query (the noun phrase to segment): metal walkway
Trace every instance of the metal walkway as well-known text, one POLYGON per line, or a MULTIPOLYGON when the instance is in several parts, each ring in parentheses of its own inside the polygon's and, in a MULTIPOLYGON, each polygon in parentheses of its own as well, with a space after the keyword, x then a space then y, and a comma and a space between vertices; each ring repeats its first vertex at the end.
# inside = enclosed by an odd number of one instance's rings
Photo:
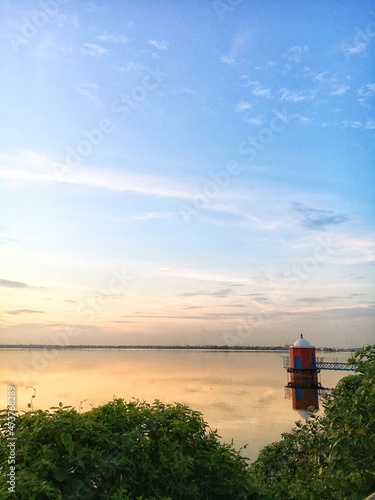
POLYGON ((355 371, 356 369, 356 365, 348 365, 347 363, 343 362, 316 362, 316 368, 322 370, 338 370, 351 371, 355 371))
MULTIPOLYGON (((316 364, 316 369, 319 370, 325 370, 348 371, 355 371, 356 369, 356 365, 349 365, 345 362, 338 362, 334 361, 330 362, 322 361, 317 361, 316 364)), ((283 367, 286 368, 290 368, 290 360, 288 356, 283 356, 283 367)))

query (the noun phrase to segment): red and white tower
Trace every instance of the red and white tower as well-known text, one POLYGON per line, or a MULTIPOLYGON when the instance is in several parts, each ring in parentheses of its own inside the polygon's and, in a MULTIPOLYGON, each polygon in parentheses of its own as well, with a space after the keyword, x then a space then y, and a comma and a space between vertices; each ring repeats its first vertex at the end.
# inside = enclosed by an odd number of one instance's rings
POLYGON ((316 365, 316 356, 315 347, 310 344, 301 334, 300 338, 291 346, 289 351, 290 357, 290 364, 288 371, 291 375, 291 379, 288 385, 292 391, 292 397, 293 409, 305 411, 311 407, 315 409, 319 409, 318 396, 318 390, 319 386, 318 379, 318 371, 316 365))

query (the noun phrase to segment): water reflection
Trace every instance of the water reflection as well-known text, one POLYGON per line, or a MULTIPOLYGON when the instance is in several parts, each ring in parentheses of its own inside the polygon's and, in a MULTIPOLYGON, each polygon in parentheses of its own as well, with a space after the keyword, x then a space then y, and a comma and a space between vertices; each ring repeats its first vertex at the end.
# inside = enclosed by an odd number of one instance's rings
MULTIPOLYGON (((48 408, 61 403, 79 408, 81 400, 83 410, 105 403, 114 396, 128 400, 135 398, 151 402, 158 399, 166 403, 180 402, 202 412, 210 427, 218 430, 224 441, 229 442, 233 439, 237 448, 249 444, 243 454, 253 459, 264 445, 279 439, 281 433, 289 431, 300 417, 292 410, 290 400, 284 398, 284 388, 287 378, 282 361, 282 353, 270 352, 233 352, 149 350, 58 350, 48 363, 38 363, 36 356, 43 354, 34 350, 0 351, 1 370, 0 379, 4 388, 1 392, 1 407, 6 407, 6 386, 9 382, 17 387, 18 409, 26 409, 33 391, 26 386, 33 386, 37 390, 33 408, 48 408)), ((346 373, 324 374, 325 385, 333 387, 346 373)), ((346 361, 349 355, 342 353, 340 360, 346 361)))

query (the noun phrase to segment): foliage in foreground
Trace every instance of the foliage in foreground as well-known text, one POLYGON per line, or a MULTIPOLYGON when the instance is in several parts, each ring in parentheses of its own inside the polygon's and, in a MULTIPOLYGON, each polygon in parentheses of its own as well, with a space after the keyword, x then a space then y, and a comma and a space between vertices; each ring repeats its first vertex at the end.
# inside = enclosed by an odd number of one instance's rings
POLYGON ((323 417, 315 415, 304 424, 298 423, 296 428, 291 433, 283 434, 283 439, 267 446, 261 451, 257 459, 250 467, 253 476, 260 489, 263 498, 299 500, 334 499, 362 500, 368 495, 375 491, 375 344, 357 352, 349 362, 357 365, 357 375, 349 375, 339 382, 332 395, 327 397, 324 403, 325 412, 323 417))
POLYGON ((0 498, 16 498, 20 500, 67 499, 189 499, 220 499, 231 500, 257 498, 246 461, 231 445, 220 443, 217 433, 209 430, 200 413, 180 404, 165 405, 157 401, 152 405, 137 401, 125 403, 121 398, 81 414, 73 408, 60 406, 46 411, 38 410, 19 414, 16 419, 17 452, 16 485, 16 494, 7 493, 6 474, 9 470, 7 450, 6 411, 0 412, 2 432, 0 436, 0 498))

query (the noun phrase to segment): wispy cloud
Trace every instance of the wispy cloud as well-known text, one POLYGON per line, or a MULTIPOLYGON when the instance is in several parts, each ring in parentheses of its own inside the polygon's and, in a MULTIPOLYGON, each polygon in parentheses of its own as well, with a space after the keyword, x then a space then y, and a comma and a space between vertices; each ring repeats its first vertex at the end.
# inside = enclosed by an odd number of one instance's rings
POLYGON ((227 56, 221 56, 220 58, 220 62, 224 64, 232 65, 235 64, 235 59, 231 57, 227 56))
MULTIPOLYGON (((122 317, 129 318, 140 318, 157 320, 158 319, 188 320, 207 320, 211 321, 230 320, 240 319, 245 316, 245 314, 231 313, 232 314, 225 313, 227 314, 204 313, 205 314, 195 315, 173 314, 169 315, 149 314, 144 314, 124 316, 122 317)), ((127 321, 115 321, 118 322, 129 322, 127 321)))
POLYGON ((264 120, 262 118, 258 117, 249 117, 251 118, 246 118, 246 120, 245 121, 251 125, 259 126, 263 124, 264 124, 264 120))
POLYGON ((235 109, 237 113, 238 112, 243 112, 248 110, 252 108, 253 106, 252 104, 247 101, 242 100, 237 104, 235 109))
POLYGON ((1 279, 0 280, 0 287, 13 288, 30 288, 30 286, 25 283, 16 281, 1 279))
POLYGON ((326 79, 327 72, 321 72, 314 75, 314 80, 323 83, 326 79))
POLYGON ((331 92, 331 95, 344 95, 350 88, 350 86, 346 85, 342 85, 340 86, 336 86, 336 89, 331 92))
POLYGON ((305 116, 298 114, 294 114, 290 116, 295 119, 302 125, 306 125, 304 126, 311 124, 312 122, 311 118, 309 118, 305 116))
POLYGON ((368 102, 375 94, 375 83, 369 83, 357 89, 358 102, 364 107, 370 108, 370 106, 368 102))
POLYGON ((188 87, 184 88, 179 92, 182 93, 191 94, 195 94, 195 90, 192 89, 188 87))
POLYGON ((331 296, 327 297, 308 297, 300 298, 296 299, 297 302, 306 303, 311 303, 309 304, 318 303, 325 303, 340 299, 344 298, 343 297, 335 296, 331 296))
POLYGON ((81 49, 81 53, 84 55, 88 55, 94 57, 100 57, 107 52, 107 49, 99 45, 91 43, 85 43, 83 48, 81 49))
POLYGON ((133 62, 131 61, 124 65, 119 67, 118 70, 122 72, 128 73, 132 73, 136 75, 140 75, 144 72, 145 66, 141 63, 137 62, 133 62))
POLYGON ((99 87, 97 84, 91 83, 81 83, 83 84, 78 84, 75 88, 76 92, 87 100, 99 106, 103 106, 103 102, 98 98, 97 98, 95 94, 99 87))
POLYGON ((0 177, 25 181, 40 182, 61 182, 122 192, 129 191, 147 195, 188 199, 192 198, 194 194, 194 186, 163 176, 156 176, 127 171, 120 171, 82 167, 72 171, 64 163, 55 161, 48 157, 32 151, 27 151, 16 156, 0 154, 0 177), (66 175, 61 176, 61 172, 66 172, 66 175))
POLYGON ((247 75, 243 75, 242 74, 241 79, 245 82, 241 84, 241 86, 246 88, 250 88, 253 95, 257 97, 271 97, 271 92, 270 88, 266 87, 263 86, 259 81, 255 80, 250 80, 247 75))
POLYGON ((149 45, 150 45, 154 47, 159 50, 165 50, 169 47, 169 43, 165 41, 148 40, 149 45))
POLYGON ((96 39, 103 42, 110 42, 114 43, 123 44, 127 43, 130 40, 125 35, 121 34, 110 34, 104 33, 104 34, 97 36, 96 39))
POLYGON ((289 48, 287 58, 291 61, 298 64, 301 62, 303 55, 309 52, 309 47, 305 46, 298 45, 293 47, 289 48))
POLYGON ((294 92, 284 88, 280 88, 281 96, 281 100, 293 102, 298 102, 308 100, 313 98, 312 94, 307 94, 300 91, 301 92, 294 92))
POLYGON ((251 93, 255 96, 260 97, 270 97, 270 88, 265 88, 259 87, 251 91, 251 93))
POLYGON ((225 298, 232 295, 234 291, 230 288, 223 288, 215 291, 210 292, 212 291, 203 290, 195 292, 187 292, 179 294, 177 296, 184 297, 207 296, 210 296, 220 298, 225 298))
MULTIPOLYGON (((334 245, 336 250, 334 255, 332 257, 336 263, 345 264, 357 264, 361 263, 370 264, 374 264, 375 260, 375 240, 373 235, 351 236, 353 235, 336 235, 335 238, 334 245)), ((371 276, 367 274, 367 278, 371 280, 371 276)))
POLYGON ((248 76, 249 75, 244 74, 241 76, 241 80, 244 82, 240 85, 243 87, 249 87, 253 88, 258 87, 260 86, 260 82, 256 80, 250 80, 248 76))
POLYGON ((176 215, 176 213, 174 212, 148 212, 144 214, 130 216, 125 219, 128 220, 138 220, 140 221, 145 220, 168 219, 176 215))
POLYGON ((330 210, 317 209, 311 208, 301 204, 296 204, 293 206, 293 210, 298 216, 299 220, 299 224, 303 227, 310 230, 324 230, 328 227, 334 225, 342 224, 348 220, 347 216, 343 214, 338 214, 330 210))
POLYGON ((19 309, 15 310, 9 310, 5 312, 8 314, 14 315, 27 314, 44 314, 44 311, 39 310, 27 309, 19 309))
POLYGON ((353 45, 345 44, 346 43, 341 44, 341 48, 344 54, 348 56, 354 56, 362 54, 366 51, 368 43, 360 42, 359 41, 353 45))
POLYGON ((344 120, 340 122, 343 127, 348 128, 352 128, 356 129, 360 128, 364 126, 363 123, 357 120, 344 120))

